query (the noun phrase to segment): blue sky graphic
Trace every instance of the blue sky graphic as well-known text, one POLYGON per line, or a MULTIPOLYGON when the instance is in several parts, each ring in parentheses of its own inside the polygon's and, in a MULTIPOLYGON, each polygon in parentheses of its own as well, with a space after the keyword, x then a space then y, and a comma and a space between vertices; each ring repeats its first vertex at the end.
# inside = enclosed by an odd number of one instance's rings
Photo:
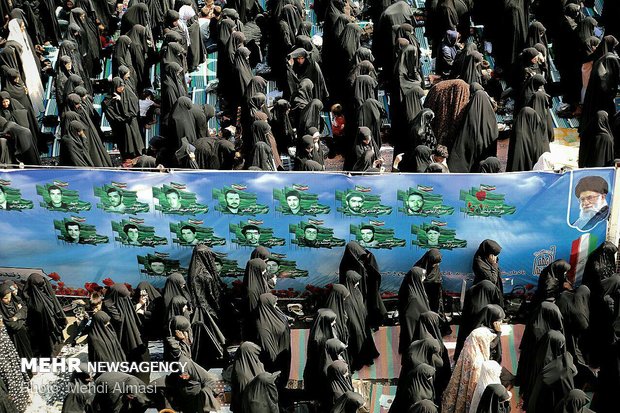
MULTIPOLYGON (((155 211, 152 187, 174 182, 186 184, 187 190, 197 194, 199 203, 209 205, 209 213, 192 216, 204 222, 203 226, 213 227, 216 235, 227 239, 227 245, 214 247, 214 251, 225 252, 243 268, 253 249, 232 244, 228 225, 250 218, 264 221, 263 226, 273 228, 274 236, 286 239, 286 246, 271 249, 297 262, 298 268, 308 270, 309 278, 279 279, 277 289, 304 289, 307 284, 323 284, 337 280, 338 267, 344 247, 329 249, 300 248, 290 242, 295 237, 287 231, 289 225, 309 218, 276 213, 273 189, 297 184, 310 186, 308 192, 319 194, 319 203, 331 206, 331 214, 313 217, 324 221, 323 226, 334 229, 334 236, 348 241, 355 238, 349 232, 350 225, 371 219, 385 222, 385 227, 394 228, 394 237, 407 240, 407 246, 390 250, 373 249, 383 273, 383 289, 396 291, 403 275, 426 250, 412 245, 411 225, 437 220, 447 222, 447 227, 456 230, 456 238, 468 241, 466 249, 442 250, 443 258, 441 268, 447 289, 458 292, 462 279, 472 279, 471 264, 474 252, 484 239, 495 239, 503 248, 500 258, 500 268, 506 272, 505 291, 509 292, 515 286, 538 282, 533 273, 534 252, 556 246, 556 258, 569 259, 571 243, 584 233, 568 225, 579 215, 579 207, 572 190, 580 178, 587 175, 602 176, 613 189, 613 168, 599 168, 560 175, 551 173, 467 174, 395 174, 351 177, 343 174, 224 172, 213 171, 157 173, 67 170, 30 170, 0 171, 0 179, 11 181, 11 187, 20 189, 23 198, 34 201, 33 210, 0 212, 0 267, 42 268, 46 273, 57 272, 68 287, 82 287, 85 282, 101 282, 106 278, 133 284, 145 279, 161 287, 166 278, 142 275, 136 256, 155 252, 168 253, 170 258, 180 260, 182 267, 188 267, 192 249, 173 244, 169 224, 193 217, 168 215, 155 211), (168 238, 168 245, 153 248, 124 246, 115 241, 111 223, 130 216, 104 212, 95 206, 101 200, 94 195, 94 188, 113 182, 126 183, 128 190, 137 191, 139 201, 151 205, 149 213, 135 215, 156 228, 154 234, 168 238), (68 188, 79 191, 80 199, 92 203, 92 210, 79 213, 88 223, 96 226, 98 234, 110 236, 110 243, 97 245, 70 245, 58 240, 52 221, 79 214, 48 211, 38 205, 43 198, 36 194, 36 185, 50 183, 55 180, 68 182, 68 188), (460 191, 482 185, 496 186, 495 192, 505 195, 505 203, 516 207, 515 214, 502 217, 469 217, 459 211, 464 202, 459 200, 460 191), (407 216, 399 212, 402 202, 397 200, 397 191, 418 185, 431 186, 434 194, 443 194, 443 204, 454 206, 454 214, 438 218, 407 216), (247 185, 246 191, 258 194, 258 203, 270 206, 270 214, 251 216, 224 215, 215 210, 216 200, 211 199, 212 189, 233 184, 247 185), (348 217, 337 212, 336 190, 354 189, 356 185, 371 188, 371 193, 381 195, 381 204, 393 206, 393 213, 378 218, 348 217)), ((601 242, 605 239, 606 223, 602 222, 589 232, 601 242)), ((606 198, 611 204, 611 194, 606 198)))

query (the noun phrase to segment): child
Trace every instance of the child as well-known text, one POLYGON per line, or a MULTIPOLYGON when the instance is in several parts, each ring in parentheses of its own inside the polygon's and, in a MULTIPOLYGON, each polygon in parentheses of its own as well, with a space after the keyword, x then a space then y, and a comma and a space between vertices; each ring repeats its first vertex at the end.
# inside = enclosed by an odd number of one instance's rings
POLYGON ((331 109, 332 121, 332 134, 335 140, 344 136, 345 120, 341 104, 335 103, 337 104, 332 105, 331 109))
POLYGON ((329 157, 332 158, 338 153, 343 153, 345 142, 345 128, 346 122, 341 104, 337 103, 331 106, 331 112, 332 134, 333 138, 332 142, 328 146, 330 147, 330 151, 329 157))
POLYGON ((145 129, 150 129, 155 122, 156 124, 156 117, 155 117, 160 106, 157 102, 154 101, 155 97, 154 92, 146 88, 141 95, 139 100, 139 104, 140 114, 139 121, 142 133, 145 134, 145 129))

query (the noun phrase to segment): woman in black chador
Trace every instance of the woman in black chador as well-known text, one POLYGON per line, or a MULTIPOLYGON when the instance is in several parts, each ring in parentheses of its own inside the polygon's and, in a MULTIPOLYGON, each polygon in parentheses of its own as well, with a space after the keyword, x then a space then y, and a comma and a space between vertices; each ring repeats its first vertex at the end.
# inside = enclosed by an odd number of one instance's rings
MULTIPOLYGON (((490 280, 497 288, 503 295, 503 285, 501 277, 501 272, 498 265, 499 259, 498 257, 502 249, 502 248, 496 241, 487 239, 482 242, 474 255, 472 267, 474 274, 474 285, 483 280, 490 280)), ((499 305, 503 307, 503 296, 501 295, 499 305)))
POLYGON ((407 350, 403 353, 401 361, 401 370, 399 378, 399 381, 403 381, 407 376, 410 373, 420 364, 427 364, 432 367, 437 368, 441 368, 443 365, 443 360, 441 354, 441 346, 438 340, 431 338, 424 338, 411 343, 407 350))
POLYGON ((553 301, 558 298, 560 294, 564 291, 567 280, 567 272, 571 269, 571 265, 566 261, 562 259, 559 259, 550 264, 541 271, 538 281, 538 287, 535 294, 534 303, 539 304, 545 300, 549 300, 553 301))
POLYGON ((5 135, 14 161, 22 162, 26 165, 40 165, 41 161, 37 147, 37 142, 29 129, 23 127, 12 121, 8 121, 0 115, 0 133, 5 135))
POLYGON ((293 143, 295 139, 295 135, 289 113, 290 113, 291 104, 286 100, 280 99, 274 102, 274 106, 272 112, 272 118, 270 122, 273 134, 280 152, 285 153, 289 147, 294 146, 293 143))
POLYGON ((142 281, 137 286, 134 291, 133 299, 138 316, 142 324, 142 334, 144 341, 154 340, 161 338, 161 326, 165 321, 165 311, 164 300, 160 292, 147 281, 142 281))
POLYGON ((62 343, 64 339, 63 334, 63 330, 67 323, 63 310, 48 280, 39 274, 33 273, 29 277, 23 290, 24 300, 28 308, 28 327, 35 357, 50 357, 57 354, 57 350, 56 346, 62 343))
POLYGON ((147 385, 140 379, 126 373, 116 372, 105 372, 95 379, 95 387, 102 390, 97 392, 88 411, 95 413, 115 413, 144 412, 151 403, 146 393, 147 385), (125 391, 117 391, 122 388, 125 391))
POLYGON ((347 353, 349 360, 351 371, 356 371, 360 369, 365 365, 372 365, 374 359, 380 355, 376 348, 370 326, 367 319, 368 315, 362 294, 359 287, 362 276, 354 271, 347 271, 345 275, 347 290, 351 293, 345 303, 348 319, 348 344, 347 353))
POLYGON ((111 324, 111 317, 105 312, 101 310, 94 314, 91 320, 90 330, 88 333, 88 358, 89 362, 120 362, 128 360, 119 341, 115 331, 111 324))
POLYGON ((274 372, 279 370, 280 374, 276 382, 279 389, 283 390, 287 385, 290 373, 291 359, 291 354, 290 331, 287 318, 283 312, 277 306, 277 299, 271 292, 260 295, 257 311, 256 325, 258 337, 257 344, 263 349, 262 358, 265 366, 265 370, 274 372))
POLYGON ((335 329, 337 315, 331 310, 323 308, 319 310, 309 334, 307 349, 307 360, 303 375, 304 387, 307 391, 309 396, 313 398, 321 398, 325 391, 327 391, 325 374, 320 360, 324 356, 326 341, 332 338, 337 338, 335 329))
POLYGON ((401 284, 398 296, 398 308, 400 325, 399 352, 404 353, 411 343, 416 332, 419 318, 421 314, 430 311, 429 303, 423 283, 426 272, 423 268, 413 267, 405 276, 401 284))
POLYGON ((347 301, 350 297, 350 293, 344 285, 338 284, 334 284, 330 293, 325 303, 325 307, 330 309, 337 315, 336 324, 336 332, 339 340, 345 344, 348 344, 349 335, 349 331, 348 327, 349 323, 349 318, 347 312, 347 301))
POLYGON ((162 77, 163 77, 161 89, 161 109, 162 115, 161 122, 162 126, 166 126, 171 113, 173 105, 177 102, 179 98, 187 96, 187 86, 185 82, 183 70, 182 66, 178 63, 173 61, 168 62, 163 61, 164 67, 162 77))
POLYGON ((439 314, 430 311, 420 315, 414 339, 414 343, 419 340, 430 339, 436 340, 439 346, 439 356, 443 362, 434 361, 431 365, 436 368, 436 372, 434 380, 434 385, 437 402, 439 404, 444 391, 448 384, 452 373, 448 351, 444 343, 440 327, 442 320, 439 314))
POLYGON ((187 357, 192 359, 192 340, 191 323, 185 316, 173 316, 168 324, 168 329, 164 339, 164 361, 176 361, 175 353, 177 350, 187 357))
POLYGON ((520 393, 523 397, 527 401, 535 384, 533 381, 537 378, 532 373, 532 360, 534 359, 539 343, 548 331, 555 330, 564 334, 562 314, 556 304, 544 300, 534 313, 526 325, 520 346, 521 354, 519 361, 517 373, 517 382, 520 387, 520 393))
POLYGON ((337 400, 334 406, 329 413, 356 413, 361 407, 365 405, 365 400, 363 396, 353 391, 348 391, 342 396, 337 400))
POLYGON ((511 408, 510 405, 510 401, 511 395, 502 384, 489 384, 485 389, 482 395, 478 406, 477 413, 509 413, 511 408))
POLYGON ((615 341, 618 340, 618 326, 620 323, 620 274, 615 274, 601 281, 601 288, 596 294, 593 289, 590 301, 590 309, 592 313, 588 334, 586 336, 588 343, 588 357, 589 365, 593 367, 601 366, 604 359, 604 354, 610 351, 615 341))
POLYGON ((356 135, 355 141, 350 158, 350 167, 345 167, 347 170, 363 172, 375 167, 375 162, 378 158, 378 148, 375 147, 372 138, 370 128, 363 126, 358 128, 358 132, 356 135))
POLYGON ((6 327, 7 332, 15 347, 20 358, 32 359, 33 355, 28 331, 26 324, 28 309, 23 301, 11 291, 11 283, 6 281, 0 285, 0 314, 3 322, 6 327))
MULTIPOLYGON (((163 292, 164 302, 166 314, 169 314, 171 310, 172 301, 174 297, 179 296, 184 297, 187 303, 191 302, 189 292, 187 288, 185 279, 180 273, 176 272, 171 274, 166 281, 163 292)), ((167 326, 163 329, 167 328, 167 326)))
POLYGON ((132 40, 126 35, 123 35, 118 38, 116 42, 112 59, 112 65, 113 75, 117 76, 121 76, 119 72, 120 67, 123 66, 127 67, 130 71, 132 77, 135 76, 135 70, 133 66, 131 51, 132 40))
MULTIPOLYGON (((37 114, 35 114, 32 103, 22 78, 18 70, 14 69, 4 68, 2 70, 6 73, 3 77, 3 91, 9 93, 11 99, 20 104, 28 113, 28 125, 36 125, 37 114)), ((21 126, 25 126, 19 122, 21 126)), ((17 107, 17 105, 13 105, 12 106, 17 107)))
POLYGON ((278 380, 278 373, 271 374, 271 373, 264 372, 257 375, 246 387, 242 395, 241 411, 244 413, 280 413, 279 404, 278 390, 275 382, 278 380))
POLYGON ((192 100, 186 96, 180 96, 173 105, 168 124, 168 136, 170 144, 175 148, 181 147, 181 142, 182 138, 186 138, 191 145, 199 138, 199 134, 196 125, 195 119, 191 112, 194 106, 192 100))
POLYGON ((435 400, 435 391, 433 386, 433 382, 435 373, 435 368, 425 363, 421 363, 414 368, 401 380, 399 380, 397 391, 389 411, 393 413, 402 412, 410 406, 422 400, 435 400))
POLYGON ((578 380, 580 384, 585 383, 586 379, 591 378, 591 371, 588 367, 585 358, 585 354, 583 350, 583 337, 590 324, 590 310, 589 306, 591 294, 589 289, 586 285, 582 285, 573 291, 568 290, 561 293, 556 301, 556 303, 562 315, 565 334, 567 351, 573 356, 574 363, 579 371, 578 380))
POLYGON ((259 374, 265 372, 264 366, 260 359, 261 351, 261 347, 254 343, 249 341, 245 341, 240 345, 235 354, 233 364, 231 376, 231 401, 230 410, 234 412, 242 412, 241 405, 241 396, 246 386, 259 374))
POLYGON ((138 98, 130 89, 125 87, 124 81, 118 77, 112 78, 112 95, 107 98, 103 103, 104 111, 112 129, 116 134, 116 138, 122 155, 124 159, 132 158, 141 155, 144 145, 144 140, 140 131, 137 119, 139 113, 138 98))
POLYGON ((473 93, 463 123, 463 127, 454 144, 450 151, 450 156, 448 159, 448 166, 451 172, 478 172, 479 162, 490 156, 495 149, 495 142, 499 134, 496 117, 490 97, 478 83, 472 84, 473 93))
POLYGON ((457 360, 467 337, 474 330, 474 326, 481 312, 487 305, 492 304, 501 305, 502 301, 502 296, 500 291, 494 283, 489 280, 482 280, 475 284, 466 292, 463 307, 454 356, 454 360, 457 360))
POLYGON ((443 308, 442 297, 443 293, 442 286, 442 277, 439 266, 442 260, 441 252, 435 248, 431 248, 413 265, 423 269, 426 271, 424 279, 424 287, 430 308, 430 310, 439 313, 443 313, 443 308))
MULTIPOLYGON (((111 322, 117 334, 122 348, 130 362, 139 362, 151 360, 147 345, 143 341, 140 332, 141 323, 135 309, 130 297, 130 292, 124 284, 114 284, 107 290, 103 305, 103 309, 111 318, 111 322)), ((144 378, 148 383, 149 373, 135 375, 140 378, 144 378)))
MULTIPOLYGON (((168 307, 167 308, 166 316, 164 320, 164 324, 165 330, 167 329, 169 324, 170 320, 176 316, 183 316, 190 320, 191 314, 189 300, 185 296, 181 295, 177 295, 172 298, 168 307)), ((164 334, 167 334, 167 331, 163 331, 164 334)))
POLYGON ((0 94, 0 116, 2 116, 8 121, 12 121, 25 128, 30 129, 34 136, 37 137, 37 141, 39 141, 39 129, 37 121, 31 108, 29 109, 25 108, 18 100, 13 98, 10 93, 6 91, 2 91, 0 94))
POLYGON ((221 301, 224 287, 215 264, 215 255, 211 249, 204 245, 197 245, 193 252, 188 272, 188 286, 193 308, 192 329, 194 337, 192 352, 196 361, 203 366, 212 366, 214 361, 223 357, 225 338, 217 323, 220 319, 221 301))
POLYGON ((202 367, 183 352, 182 347, 173 341, 169 352, 170 356, 170 360, 180 363, 185 366, 182 373, 177 372, 169 374, 165 379, 166 389, 166 397, 171 403, 173 408, 179 411, 190 413, 197 413, 219 411, 220 407, 220 402, 215 396, 215 378, 202 367))
POLYGON ((88 155, 96 167, 112 167, 113 165, 109 155, 98 133, 98 128, 95 123, 95 121, 100 122, 100 120, 93 118, 91 113, 89 113, 87 106, 79 95, 75 93, 71 93, 66 98, 66 109, 74 112, 79 115, 81 123, 83 123, 85 127, 86 144, 88 145, 88 155))
POLYGON ((536 377, 532 387, 527 409, 527 413, 540 413, 552 411, 574 388, 574 378, 577 373, 572 357, 568 352, 561 352, 561 354, 551 359, 542 369, 536 377))
POLYGON ((339 268, 339 283, 345 285, 347 271, 351 270, 356 272, 362 276, 359 287, 364 299, 364 303, 367 307, 368 315, 368 322, 372 328, 378 328, 381 324, 387 313, 385 306, 380 296, 381 274, 377 262, 373 254, 364 248, 356 241, 350 241, 346 247, 339 268))
POLYGON ((326 398, 325 410, 333 407, 334 403, 348 391, 353 391, 351 376, 347 362, 340 360, 336 360, 329 364, 327 368, 327 378, 330 391, 326 398))
MULTIPOLYGON (((67 133, 63 135, 60 141, 60 151, 58 163, 63 166, 91 167, 95 165, 90 157, 89 150, 90 147, 88 138, 86 135, 87 126, 78 120, 73 120, 69 123, 67 133)), ((64 118, 67 113, 72 113, 78 119, 79 115, 74 112, 65 112, 64 118)))
POLYGON ((595 115, 590 118, 590 122, 583 130, 580 134, 579 161, 579 168, 605 167, 614 165, 615 142, 607 112, 603 111, 598 111, 595 115))
POLYGON ((589 254, 584 270, 583 279, 583 284, 589 287, 593 295, 599 295, 602 291, 601 282, 611 276, 615 273, 615 256, 618 251, 618 247, 611 242, 605 241, 589 254))
POLYGON ((618 85, 620 82, 620 59, 615 51, 619 43, 617 39, 611 35, 606 35, 591 56, 594 61, 591 73, 585 94, 579 130, 582 131, 595 118, 598 111, 605 111, 609 114, 615 113, 615 104, 614 100, 618 91, 618 85))
POLYGON ((549 141, 545 133, 545 127, 541 119, 534 109, 526 106, 515 116, 514 125, 514 132, 509 150, 507 167, 507 171, 530 171, 548 146, 549 141))
POLYGON ((498 304, 488 304, 479 312, 477 317, 472 324, 472 331, 480 327, 486 327, 497 336, 490 342, 490 360, 494 360, 501 365, 502 359, 501 334, 501 324, 505 317, 505 312, 498 304))
POLYGON ((258 258, 252 258, 246 265, 243 281, 244 298, 244 316, 245 318, 243 335, 246 340, 254 340, 256 336, 255 324, 256 316, 255 312, 258 305, 261 295, 270 291, 271 287, 268 283, 267 276, 267 266, 265 260, 258 258))

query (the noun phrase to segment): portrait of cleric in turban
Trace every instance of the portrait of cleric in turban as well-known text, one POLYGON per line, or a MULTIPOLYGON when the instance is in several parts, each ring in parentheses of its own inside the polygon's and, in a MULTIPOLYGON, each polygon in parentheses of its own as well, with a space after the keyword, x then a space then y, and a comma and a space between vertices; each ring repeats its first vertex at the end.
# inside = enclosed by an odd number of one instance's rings
POLYGON ((610 209, 607 201, 609 190, 608 182, 603 178, 599 176, 586 176, 577 180, 573 195, 574 197, 573 204, 571 209, 575 210, 574 203, 578 203, 578 209, 579 213, 578 217, 570 220, 572 226, 584 232, 592 229, 601 222, 607 219, 610 209))

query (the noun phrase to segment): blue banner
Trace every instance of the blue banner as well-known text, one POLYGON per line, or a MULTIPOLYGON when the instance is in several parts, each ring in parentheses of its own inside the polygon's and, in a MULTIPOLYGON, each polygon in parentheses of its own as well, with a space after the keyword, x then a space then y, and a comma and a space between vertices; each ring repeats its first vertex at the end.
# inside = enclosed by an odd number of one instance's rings
POLYGON ((573 264, 572 272, 578 279, 587 253, 605 240, 614 182, 614 168, 602 168, 558 174, 529 172, 504 174, 394 174, 352 177, 342 174, 302 173, 220 172, 214 171, 155 173, 124 171, 59 169, 55 170, 0 170, 0 276, 17 276, 38 268, 59 275, 64 292, 73 293, 87 283, 103 284, 106 279, 133 284, 145 279, 160 287, 171 272, 187 272, 193 246, 203 242, 217 253, 221 275, 229 281, 241 275, 254 246, 265 245, 275 254, 268 270, 279 275, 277 289, 303 291, 307 285, 323 286, 337 280, 338 267, 346 242, 356 240, 374 253, 384 275, 382 290, 396 292, 404 274, 428 248, 439 248, 444 256, 441 265, 446 290, 460 291, 462 280, 472 280, 472 258, 481 241, 494 238, 503 248, 499 258, 506 293, 518 286, 537 283, 537 276, 547 264, 562 257, 573 264))

